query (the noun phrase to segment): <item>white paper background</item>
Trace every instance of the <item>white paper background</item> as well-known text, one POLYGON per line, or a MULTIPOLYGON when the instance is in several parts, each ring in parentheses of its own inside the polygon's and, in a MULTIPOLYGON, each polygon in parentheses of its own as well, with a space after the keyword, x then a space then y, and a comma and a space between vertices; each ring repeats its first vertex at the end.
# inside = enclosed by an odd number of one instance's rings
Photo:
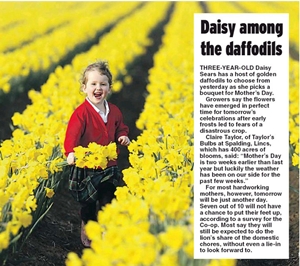
MULTIPOLYGON (((289 257, 288 249, 289 245, 289 180, 288 167, 289 163, 288 144, 288 119, 289 115, 288 110, 289 105, 288 72, 288 54, 289 50, 288 35, 288 14, 195 14, 194 21, 194 97, 195 155, 194 180, 195 188, 194 209, 195 211, 194 254, 195 259, 214 258, 232 258, 241 259, 245 258, 262 259, 285 259, 289 257), (200 167, 199 163, 200 159, 200 141, 207 141, 206 134, 201 134, 199 122, 200 116, 200 110, 199 103, 207 103, 204 96, 199 96, 200 76, 200 65, 238 65, 240 66, 263 65, 272 66, 271 72, 275 72, 277 77, 266 77, 272 81, 271 85, 271 90, 275 92, 276 101, 271 104, 269 109, 256 109, 268 118, 262 127, 251 127, 247 128, 247 134, 270 134, 274 135, 276 141, 272 141, 272 147, 267 147, 267 153, 274 153, 282 155, 283 165, 279 167, 280 177, 250 178, 246 181, 245 185, 262 185, 270 187, 269 191, 279 191, 283 193, 281 197, 268 197, 268 204, 281 204, 282 222, 273 222, 271 230, 275 230, 275 234, 279 236, 280 247, 268 246, 251 247, 251 253, 241 252, 232 253, 230 252, 208 252, 205 246, 205 252, 199 251, 201 241, 199 231, 204 228, 200 226, 200 208, 199 195, 201 191, 205 191, 205 185, 200 185, 200 167), (227 56, 224 47, 232 41, 236 44, 250 40, 255 45, 260 45, 265 41, 276 41, 276 45, 282 45, 282 55, 278 56, 227 56), (279 37, 275 34, 239 34, 239 28, 241 22, 246 23, 283 23, 283 36, 279 37), (201 20, 207 20, 211 23, 217 23, 218 18, 223 23, 236 23, 234 35, 231 39, 228 34, 201 34, 200 27, 201 20), (204 41, 210 41, 211 44, 222 46, 222 55, 218 56, 203 56, 200 52, 200 44, 204 41)), ((259 215, 256 217, 262 217, 265 215, 259 215)), ((249 242, 258 242, 250 240, 249 242)))

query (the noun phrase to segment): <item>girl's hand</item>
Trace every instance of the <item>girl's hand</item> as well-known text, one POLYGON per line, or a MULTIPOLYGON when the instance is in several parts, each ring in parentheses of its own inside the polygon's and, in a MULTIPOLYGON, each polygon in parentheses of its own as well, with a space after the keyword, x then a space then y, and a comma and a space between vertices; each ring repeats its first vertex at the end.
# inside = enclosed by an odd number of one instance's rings
POLYGON ((71 165, 75 164, 75 159, 74 152, 72 152, 68 154, 67 158, 67 162, 70 166, 71 165))
POLYGON ((122 136, 118 138, 118 140, 121 145, 128 146, 130 143, 130 141, 128 137, 126 136, 122 136))

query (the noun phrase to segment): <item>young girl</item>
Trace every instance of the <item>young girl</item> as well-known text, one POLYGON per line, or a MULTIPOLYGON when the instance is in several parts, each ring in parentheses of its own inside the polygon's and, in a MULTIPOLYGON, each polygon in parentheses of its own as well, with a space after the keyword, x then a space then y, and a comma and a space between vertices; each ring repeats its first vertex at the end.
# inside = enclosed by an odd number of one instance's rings
MULTIPOLYGON (((82 74, 81 83, 81 89, 86 95, 85 101, 79 106, 75 110, 71 116, 67 127, 64 144, 68 165, 75 165, 74 148, 78 146, 87 147, 90 142, 95 142, 103 146, 113 142, 126 146, 130 144, 128 136, 129 129, 123 122, 123 117, 118 107, 110 103, 105 100, 111 91, 112 85, 112 75, 109 69, 106 61, 98 61, 88 66, 82 74)), ((88 169, 98 175, 108 176, 109 175, 113 177, 100 184, 97 188, 97 195, 100 209, 115 197, 114 193, 116 189, 118 177, 117 160, 108 161, 108 165, 105 170, 100 168, 96 170, 88 169)), ((97 216, 97 206, 96 202, 88 203, 81 203, 81 209, 80 213, 82 222, 81 225, 81 238, 82 244, 86 247, 90 247, 90 242, 85 233, 84 226, 89 220, 96 220, 97 216)))

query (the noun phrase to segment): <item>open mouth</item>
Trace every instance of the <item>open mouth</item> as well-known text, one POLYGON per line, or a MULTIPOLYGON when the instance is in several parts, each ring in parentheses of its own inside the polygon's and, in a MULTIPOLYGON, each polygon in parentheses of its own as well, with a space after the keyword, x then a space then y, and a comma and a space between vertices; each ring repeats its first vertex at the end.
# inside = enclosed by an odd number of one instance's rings
POLYGON ((96 92, 95 91, 94 96, 96 99, 101 99, 103 93, 101 92, 96 92))

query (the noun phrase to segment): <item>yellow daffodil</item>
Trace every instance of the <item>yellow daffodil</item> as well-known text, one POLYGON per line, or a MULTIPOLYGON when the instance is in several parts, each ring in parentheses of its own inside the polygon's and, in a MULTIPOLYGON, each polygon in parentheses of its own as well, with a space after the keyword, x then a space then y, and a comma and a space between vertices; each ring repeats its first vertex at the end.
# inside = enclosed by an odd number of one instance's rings
POLYGON ((53 189, 49 188, 45 188, 46 192, 46 197, 51 198, 55 195, 53 194, 55 194, 53 189))

